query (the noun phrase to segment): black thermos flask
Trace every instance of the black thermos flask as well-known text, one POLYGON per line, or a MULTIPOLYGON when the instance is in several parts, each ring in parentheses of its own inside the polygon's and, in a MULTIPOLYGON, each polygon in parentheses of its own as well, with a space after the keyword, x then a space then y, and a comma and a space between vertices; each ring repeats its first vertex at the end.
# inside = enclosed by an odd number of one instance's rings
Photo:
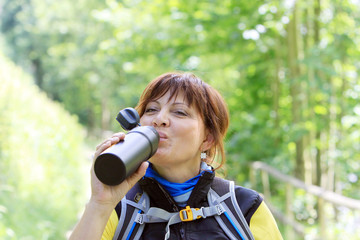
POLYGON ((142 162, 147 160, 154 155, 158 147, 159 135, 153 126, 138 126, 140 119, 135 109, 127 108, 119 112, 117 119, 125 130, 133 129, 128 132, 123 140, 107 149, 97 157, 95 161, 94 170, 96 175, 100 181, 107 185, 118 185, 133 173, 134 173, 142 162))

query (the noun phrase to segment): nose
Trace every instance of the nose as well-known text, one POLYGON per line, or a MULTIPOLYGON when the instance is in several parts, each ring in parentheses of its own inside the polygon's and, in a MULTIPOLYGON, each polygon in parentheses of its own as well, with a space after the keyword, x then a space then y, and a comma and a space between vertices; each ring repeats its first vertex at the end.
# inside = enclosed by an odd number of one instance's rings
POLYGON ((169 120, 168 115, 165 110, 160 110, 154 117, 152 121, 152 123, 153 125, 158 127, 161 126, 166 127, 164 126, 169 126, 170 121, 169 120))

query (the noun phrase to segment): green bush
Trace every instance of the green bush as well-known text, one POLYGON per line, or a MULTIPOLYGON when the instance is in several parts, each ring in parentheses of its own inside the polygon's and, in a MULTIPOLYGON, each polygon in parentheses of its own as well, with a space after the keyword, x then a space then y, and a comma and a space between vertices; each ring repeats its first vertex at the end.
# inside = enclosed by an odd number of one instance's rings
POLYGON ((42 92, 37 88, 29 76, 0 54, 0 189, 0 239, 65 239, 66 232, 72 228, 77 216, 77 212, 83 202, 85 172, 82 167, 86 158, 84 154, 84 130, 78 123, 77 118, 68 114, 61 105, 52 101, 42 92))

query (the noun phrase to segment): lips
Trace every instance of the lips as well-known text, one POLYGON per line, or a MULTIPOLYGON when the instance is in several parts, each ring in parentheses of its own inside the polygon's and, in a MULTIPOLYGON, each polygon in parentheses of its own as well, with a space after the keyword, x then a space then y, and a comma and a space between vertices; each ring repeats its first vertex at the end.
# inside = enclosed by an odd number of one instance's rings
POLYGON ((166 134, 160 131, 158 131, 158 133, 161 141, 162 140, 166 140, 168 138, 166 134))

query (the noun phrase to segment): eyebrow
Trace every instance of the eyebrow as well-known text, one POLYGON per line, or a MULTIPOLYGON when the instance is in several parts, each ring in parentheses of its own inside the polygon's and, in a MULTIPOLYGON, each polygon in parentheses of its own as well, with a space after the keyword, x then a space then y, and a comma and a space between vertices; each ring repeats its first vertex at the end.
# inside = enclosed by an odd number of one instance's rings
POLYGON ((180 102, 176 102, 171 105, 183 105, 188 106, 188 104, 180 102))
MULTIPOLYGON (((181 105, 190 106, 184 102, 175 102, 171 104, 174 105, 181 105)), ((161 103, 157 100, 153 100, 148 103, 151 103, 153 102, 159 104, 161 103)))

